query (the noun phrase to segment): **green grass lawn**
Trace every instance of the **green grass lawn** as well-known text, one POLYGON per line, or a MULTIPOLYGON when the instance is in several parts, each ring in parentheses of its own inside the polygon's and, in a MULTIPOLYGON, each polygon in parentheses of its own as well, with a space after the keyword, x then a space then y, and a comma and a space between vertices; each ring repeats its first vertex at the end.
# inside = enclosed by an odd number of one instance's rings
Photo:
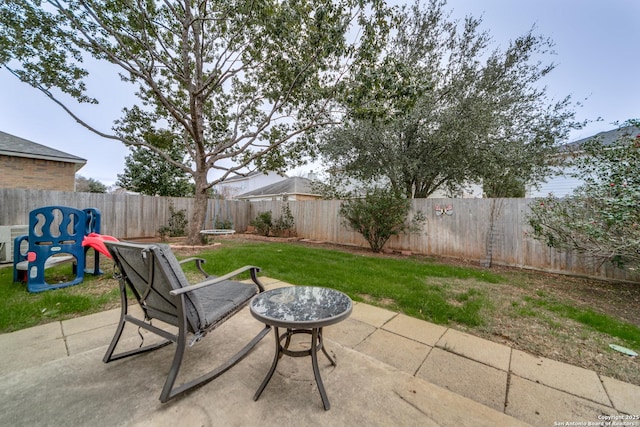
POLYGON ((482 287, 482 283, 501 283, 504 279, 490 271, 439 264, 422 259, 395 259, 353 254, 339 251, 281 243, 260 244, 248 243, 236 245, 227 245, 213 252, 206 252, 198 255, 207 260, 205 268, 220 275, 229 267, 234 268, 247 264, 257 265, 263 268, 262 274, 297 285, 322 286, 343 291, 354 300, 377 304, 419 318, 442 324, 452 321, 473 326, 483 324, 483 311, 491 308, 490 299, 482 287), (462 290, 431 279, 447 279, 464 280, 473 284, 470 288, 462 290))
MULTIPOLYGON (((213 274, 221 274, 250 263, 262 267, 262 275, 298 285, 323 286, 343 291, 356 301, 362 301, 439 324, 456 323, 470 328, 481 327, 496 314, 496 303, 500 289, 512 286, 527 287, 526 283, 515 283, 513 277, 507 278, 486 269, 439 264, 424 257, 392 258, 285 243, 243 242, 228 240, 222 247, 204 251, 198 255, 206 260, 205 269, 213 274)), ((60 320, 101 311, 118 305, 117 281, 112 277, 110 260, 103 259, 103 269, 107 272, 102 276, 85 275, 85 280, 81 285, 33 294, 28 292, 24 284, 12 283, 12 268, 0 268, 0 297, 3 302, 0 312, 0 332, 8 332, 56 320, 60 320)), ((543 295, 535 295, 513 302, 511 313, 523 317, 544 317, 542 310, 583 324, 597 331, 619 338, 631 346, 640 347, 640 328, 589 309, 576 307, 543 295)), ((68 280, 64 269, 69 266, 60 266, 47 271, 48 280, 68 280)), ((195 267, 188 265, 185 267, 195 272, 195 267)))
MULTIPOLYGON (((13 267, 2 267, 0 271, 0 299, 2 303, 0 310, 0 333, 9 332, 57 320, 62 320, 101 311, 108 307, 112 307, 119 303, 119 296, 116 281, 112 279, 112 274, 107 274, 100 276, 85 275, 83 283, 75 286, 37 293, 28 293, 26 283, 13 283, 13 267)), ((48 269, 46 275, 46 280, 50 283, 57 281, 67 281, 71 279, 70 264, 48 269)))

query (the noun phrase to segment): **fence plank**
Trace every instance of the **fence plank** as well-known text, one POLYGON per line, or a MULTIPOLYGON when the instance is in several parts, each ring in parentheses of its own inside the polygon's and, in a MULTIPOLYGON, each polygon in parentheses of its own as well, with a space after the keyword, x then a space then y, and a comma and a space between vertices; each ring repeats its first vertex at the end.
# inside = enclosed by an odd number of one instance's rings
MULTIPOLYGON (((525 218, 533 199, 420 199, 412 201, 410 216, 422 211, 427 220, 422 232, 392 237, 386 245, 387 249, 430 255, 468 259, 483 264, 496 264, 602 278, 625 280, 640 282, 640 274, 616 268, 608 264, 600 265, 592 260, 569 252, 559 252, 532 238, 525 218), (452 215, 436 215, 435 207, 452 205, 452 215)), ((92 207, 99 209, 102 215, 102 233, 125 239, 155 236, 160 227, 169 223, 171 205, 177 211, 184 210, 188 220, 194 210, 194 200, 189 198, 168 198, 136 195, 87 193, 10 189, 0 188, 0 225, 20 225, 28 223, 28 215, 31 210, 48 205, 64 205, 81 209, 92 207)), ((341 244, 369 247, 363 236, 346 228, 339 215, 340 200, 318 200, 314 201, 292 201, 288 203, 295 220, 295 230, 298 237, 341 244)), ((249 202, 211 199, 208 203, 207 214, 204 228, 214 228, 216 219, 231 221, 238 232, 244 232, 252 220, 261 212, 271 211, 274 220, 280 217, 284 204, 280 201, 249 202)))

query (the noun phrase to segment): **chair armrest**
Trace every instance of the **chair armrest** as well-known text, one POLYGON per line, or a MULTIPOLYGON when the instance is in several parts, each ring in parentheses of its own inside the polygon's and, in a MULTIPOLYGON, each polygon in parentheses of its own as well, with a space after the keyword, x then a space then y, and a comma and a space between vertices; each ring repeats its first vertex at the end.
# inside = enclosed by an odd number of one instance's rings
MULTIPOLYGON (((197 284, 170 291, 170 295, 175 296, 199 289, 208 286, 227 280, 245 271, 252 270, 251 272, 252 278, 255 278, 255 273, 261 271, 260 267, 252 266, 244 266, 222 276, 217 277, 201 282, 197 284)), ((254 281, 263 292, 264 288, 255 279, 254 281)))
POLYGON ((182 264, 193 261, 196 263, 196 266, 201 273, 206 277, 210 277, 210 273, 209 275, 202 267, 202 264, 206 263, 206 259, 192 257, 179 261, 179 264, 182 264))

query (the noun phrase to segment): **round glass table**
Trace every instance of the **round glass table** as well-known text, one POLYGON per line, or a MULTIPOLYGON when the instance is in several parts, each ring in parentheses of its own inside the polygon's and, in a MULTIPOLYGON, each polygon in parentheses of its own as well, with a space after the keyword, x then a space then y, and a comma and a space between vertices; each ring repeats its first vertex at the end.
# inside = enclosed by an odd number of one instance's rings
POLYGON ((254 396, 254 400, 258 399, 270 380, 282 355, 294 357, 311 356, 314 375, 323 403, 325 410, 330 409, 330 404, 322 382, 318 365, 317 354, 321 349, 332 365, 337 365, 324 348, 322 331, 324 327, 337 323, 345 319, 352 313, 352 301, 346 294, 329 288, 300 286, 273 289, 255 296, 250 305, 250 312, 259 321, 274 328, 276 348, 275 354, 271 368, 254 396), (289 350, 292 335, 301 334, 311 334, 311 348, 307 350, 289 350), (286 328, 286 332, 280 333, 279 328, 286 328))

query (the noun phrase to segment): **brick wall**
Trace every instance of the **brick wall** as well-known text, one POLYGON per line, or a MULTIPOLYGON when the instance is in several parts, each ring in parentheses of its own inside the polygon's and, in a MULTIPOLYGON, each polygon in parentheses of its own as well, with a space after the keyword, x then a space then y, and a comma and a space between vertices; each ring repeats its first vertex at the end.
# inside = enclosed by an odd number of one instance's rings
POLYGON ((0 188, 14 188, 39 190, 75 191, 75 164, 55 161, 0 155, 0 188))

